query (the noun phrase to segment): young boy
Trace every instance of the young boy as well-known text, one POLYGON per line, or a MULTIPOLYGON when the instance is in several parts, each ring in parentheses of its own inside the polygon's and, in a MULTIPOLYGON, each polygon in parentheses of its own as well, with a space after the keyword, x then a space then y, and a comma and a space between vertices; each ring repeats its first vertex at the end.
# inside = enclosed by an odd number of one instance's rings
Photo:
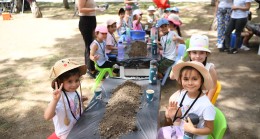
POLYGON ((159 20, 158 19, 158 24, 159 30, 162 34, 160 41, 159 49, 163 51, 162 53, 162 57, 164 57, 159 61, 158 72, 158 78, 163 78, 163 76, 168 67, 172 65, 175 61, 177 54, 177 47, 180 42, 183 42, 183 40, 177 33, 173 31, 169 31, 168 24, 169 26, 169 23, 167 19, 163 18, 159 20))
POLYGON ((133 20, 132 11, 132 7, 128 5, 128 6, 125 7, 125 20, 127 24, 127 25, 131 30, 133 27, 133 20))
POLYGON ((133 21, 134 19, 133 24, 133 30, 143 30, 141 22, 143 13, 142 12, 142 11, 138 9, 134 11, 133 14, 133 21))

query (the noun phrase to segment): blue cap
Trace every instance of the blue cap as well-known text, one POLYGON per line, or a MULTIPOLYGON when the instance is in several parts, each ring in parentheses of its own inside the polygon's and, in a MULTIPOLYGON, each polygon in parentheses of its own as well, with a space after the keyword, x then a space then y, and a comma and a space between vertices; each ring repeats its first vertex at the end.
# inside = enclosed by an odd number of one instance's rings
POLYGON ((168 11, 171 11, 171 8, 167 8, 164 10, 168 11))
POLYGON ((167 19, 163 18, 162 17, 159 21, 158 19, 157 26, 157 27, 161 27, 161 25, 166 24, 168 25, 169 23, 167 19))
POLYGON ((172 11, 179 12, 179 8, 175 7, 171 8, 172 11))

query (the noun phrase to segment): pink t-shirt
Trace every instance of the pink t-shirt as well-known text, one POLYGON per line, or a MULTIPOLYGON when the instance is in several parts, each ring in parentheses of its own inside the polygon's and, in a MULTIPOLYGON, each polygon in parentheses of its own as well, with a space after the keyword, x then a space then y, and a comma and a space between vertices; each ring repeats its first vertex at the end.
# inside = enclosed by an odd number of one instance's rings
POLYGON ((140 23, 136 25, 136 24, 138 20, 134 20, 133 23, 133 30, 143 30, 142 28, 141 21, 140 23))
MULTIPOLYGON (((116 42, 114 34, 107 33, 106 44, 106 45, 117 46, 117 42, 116 42)), ((107 46, 105 50, 106 53, 110 53, 112 51, 108 49, 107 50, 107 46)))

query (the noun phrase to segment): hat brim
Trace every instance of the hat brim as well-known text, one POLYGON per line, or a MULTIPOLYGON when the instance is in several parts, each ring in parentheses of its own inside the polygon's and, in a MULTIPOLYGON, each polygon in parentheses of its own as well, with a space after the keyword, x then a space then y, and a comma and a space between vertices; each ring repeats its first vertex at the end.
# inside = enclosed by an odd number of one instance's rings
POLYGON ((211 53, 211 51, 209 49, 201 47, 197 47, 193 48, 195 47, 191 47, 186 50, 187 52, 194 51, 205 51, 211 53))
POLYGON ((58 75, 49 77, 53 80, 52 81, 51 85, 54 90, 55 87, 55 83, 57 78, 64 73, 70 70, 77 68, 79 68, 80 74, 80 76, 86 74, 87 68, 87 66, 85 65, 74 65, 76 66, 71 66, 71 67, 66 69, 66 70, 61 71, 58 75))
POLYGON ((167 20, 173 23, 178 26, 182 25, 181 24, 181 22, 179 21, 174 20, 170 19, 167 20))
POLYGON ((175 78, 176 80, 177 78, 178 82, 180 82, 179 78, 180 70, 185 67, 188 66, 192 67, 196 69, 200 72, 204 79, 204 82, 202 88, 203 89, 209 90, 212 89, 213 86, 213 82, 210 74, 208 70, 203 66, 201 66, 197 64, 194 62, 182 62, 180 63, 176 64, 178 65, 173 66, 172 71, 175 78))

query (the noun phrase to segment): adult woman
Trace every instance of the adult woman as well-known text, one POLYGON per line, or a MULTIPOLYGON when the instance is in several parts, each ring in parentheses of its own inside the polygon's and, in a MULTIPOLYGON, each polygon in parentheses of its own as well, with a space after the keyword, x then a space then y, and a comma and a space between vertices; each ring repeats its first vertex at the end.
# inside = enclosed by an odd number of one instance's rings
POLYGON ((226 31, 225 36, 225 47, 229 48, 228 53, 231 54, 235 54, 238 52, 237 50, 239 43, 240 45, 241 37, 241 33, 243 30, 247 22, 248 12, 251 6, 251 1, 253 0, 234 0, 233 2, 232 9, 231 18, 226 31), (235 28, 236 32, 235 30, 236 38, 236 40, 234 48, 231 48, 230 45, 230 41, 231 37, 230 36, 232 32, 235 28))
POLYGON ((96 10, 97 10, 101 11, 105 9, 100 8, 96 8, 96 6, 94 0, 78 0, 78 7, 80 19, 79 22, 79 29, 83 37, 85 44, 85 64, 87 65, 88 71, 88 72, 91 76, 91 77, 95 78, 95 71, 94 62, 90 60, 90 44, 93 42, 94 38, 94 31, 96 27, 96 10))
POLYGON ((223 44, 225 36, 225 32, 227 28, 228 24, 230 20, 231 11, 233 10, 231 10, 232 4, 232 0, 216 0, 216 6, 217 4, 215 11, 217 19, 217 46, 218 48, 222 48, 223 46, 223 44))

